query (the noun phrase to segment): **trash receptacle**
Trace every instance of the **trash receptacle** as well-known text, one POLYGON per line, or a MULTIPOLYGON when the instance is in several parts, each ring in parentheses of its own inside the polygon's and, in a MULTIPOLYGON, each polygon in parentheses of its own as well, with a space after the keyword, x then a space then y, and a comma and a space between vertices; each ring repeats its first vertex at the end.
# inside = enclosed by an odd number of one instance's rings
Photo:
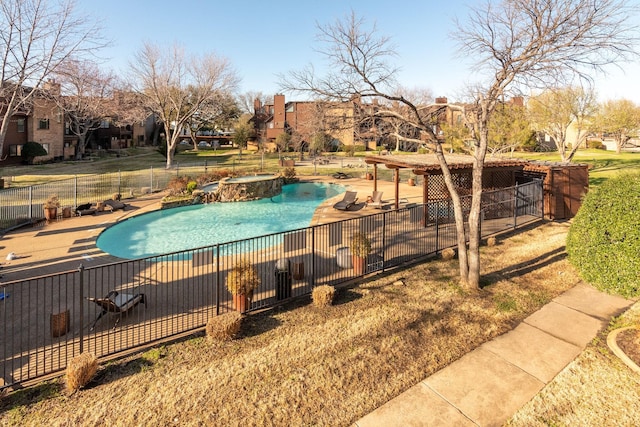
POLYGON ((275 272, 276 284, 276 300, 281 300, 286 299, 291 297, 292 282, 291 271, 291 264, 289 259, 281 259, 276 262, 275 272))

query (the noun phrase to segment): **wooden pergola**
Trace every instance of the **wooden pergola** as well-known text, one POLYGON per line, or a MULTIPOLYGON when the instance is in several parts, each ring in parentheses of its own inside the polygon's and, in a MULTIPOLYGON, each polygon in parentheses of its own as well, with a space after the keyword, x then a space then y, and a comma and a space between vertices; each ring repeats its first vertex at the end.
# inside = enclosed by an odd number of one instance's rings
MULTIPOLYGON (((423 176, 423 203, 427 203, 434 198, 429 195, 429 181, 430 177, 443 174, 435 154, 414 154, 412 155, 378 155, 365 157, 365 162, 373 167, 373 190, 377 191, 378 171, 378 166, 382 165, 394 171, 393 179, 395 190, 394 208, 399 209, 400 194, 399 196, 400 169, 410 169, 413 174, 423 176)), ((501 188, 515 185, 515 173, 522 170, 528 162, 520 159, 513 159, 491 158, 484 161, 483 188, 501 188)), ((473 157, 468 155, 446 154, 445 158, 453 175, 470 175, 473 168, 473 157)), ((440 193, 435 197, 441 197, 440 193)))

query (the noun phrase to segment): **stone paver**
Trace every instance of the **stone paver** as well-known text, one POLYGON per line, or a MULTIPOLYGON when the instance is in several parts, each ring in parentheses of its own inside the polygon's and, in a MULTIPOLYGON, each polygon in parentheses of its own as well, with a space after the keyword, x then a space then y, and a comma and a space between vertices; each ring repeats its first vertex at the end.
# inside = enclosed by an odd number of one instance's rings
POLYGON ((544 383, 497 355, 480 347, 425 380, 426 384, 477 424, 484 426, 500 425, 543 387, 544 383), (517 393, 513 390, 517 386, 517 393))
POLYGON ((496 426, 502 425, 523 405, 531 399, 581 352, 586 346, 608 323, 610 319, 630 307, 633 301, 602 293, 584 284, 578 284, 530 316, 513 330, 483 345, 427 378, 418 385, 367 415, 354 424, 359 427, 378 426, 440 426, 463 425, 496 426), (423 385, 432 391, 423 390, 423 385))
POLYGON ((475 424, 455 407, 450 404, 423 382, 421 382, 387 404, 375 412, 364 417, 354 425, 358 427, 371 427, 436 426, 441 424, 444 419, 449 425, 462 427, 467 426, 475 426, 475 424))
POLYGON ((559 372, 564 367, 580 354, 582 348, 574 344, 568 343, 523 322, 512 331, 497 338, 483 345, 486 350, 498 355, 541 381, 546 383, 552 380, 559 372))
POLYGON ((562 340, 573 344, 582 348, 586 346, 590 340, 594 338, 598 331, 606 326, 606 321, 593 317, 552 301, 526 319, 526 323, 562 340))

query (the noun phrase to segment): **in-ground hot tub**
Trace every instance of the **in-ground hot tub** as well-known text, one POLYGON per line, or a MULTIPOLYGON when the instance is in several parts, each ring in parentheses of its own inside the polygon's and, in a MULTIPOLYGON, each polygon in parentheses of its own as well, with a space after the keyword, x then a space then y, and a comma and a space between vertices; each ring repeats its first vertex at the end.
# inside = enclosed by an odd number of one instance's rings
POLYGON ((256 175, 254 176, 230 177, 221 179, 218 184, 218 188, 216 192, 218 201, 224 202, 237 201, 246 201, 272 197, 278 195, 282 192, 283 178, 278 175, 256 175))

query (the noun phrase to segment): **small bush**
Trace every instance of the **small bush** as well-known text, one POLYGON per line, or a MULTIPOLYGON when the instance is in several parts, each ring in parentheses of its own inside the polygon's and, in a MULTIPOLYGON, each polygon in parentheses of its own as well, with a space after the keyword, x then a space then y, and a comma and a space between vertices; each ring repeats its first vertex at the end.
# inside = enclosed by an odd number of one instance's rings
POLYGON ((284 169, 283 174, 283 178, 284 176, 285 183, 290 183, 295 181, 296 179, 296 171, 294 167, 289 167, 284 169))
POLYGON ((604 149, 605 147, 600 140, 587 140, 586 144, 588 149, 604 149))
POLYGON ((167 190, 170 196, 174 196, 183 194, 187 190, 187 185, 190 180, 188 177, 181 176, 175 177, 171 179, 167 185, 167 190))
POLYGON ((76 391, 88 384, 94 376, 97 371, 98 365, 96 356, 91 353, 84 353, 72 359, 68 365, 66 371, 66 386, 69 391, 76 391))
POLYGON ((365 152, 366 150, 366 146, 364 145, 358 144, 360 145, 354 145, 354 152, 365 152))
POLYGON ((196 181, 199 185, 203 185, 212 182, 218 181, 223 178, 230 176, 235 176, 235 173, 228 169, 218 169, 198 176, 196 181))
POLYGON ((452 248, 446 248, 441 252, 441 256, 443 260, 451 260, 455 258, 456 253, 454 249, 452 248))
POLYGON ((347 156, 352 157, 354 156, 355 150, 355 146, 351 145, 345 145, 344 147, 343 145, 343 150, 347 156))
POLYGON ((577 269, 582 278, 601 290, 629 297, 636 297, 640 295, 640 218, 637 213, 640 196, 640 174, 625 174, 608 180, 587 194, 580 209, 575 217, 568 233, 566 246, 570 261, 577 269))
POLYGON ((192 194, 195 189, 196 189, 198 184, 197 183, 196 181, 189 181, 186 186, 186 190, 188 194, 192 194))
POLYGON ((487 246, 491 247, 496 246, 497 242, 497 240, 495 236, 494 236, 487 238, 487 246))
POLYGON ((112 195, 112 200, 116 201, 120 201, 122 196, 120 193, 115 193, 113 194, 112 195))
POLYGON ((48 155, 47 151, 41 144, 37 142, 29 141, 23 145, 21 153, 24 163, 28 164, 32 164, 35 157, 48 155))
POLYGON ((322 285, 313 289, 312 296, 313 304, 318 307, 324 307, 329 306, 332 304, 335 293, 334 287, 327 285, 322 285))
POLYGON ((209 319, 206 326, 206 334, 210 339, 218 341, 226 341, 231 340, 236 337, 240 330, 242 318, 242 315, 236 311, 234 312, 229 312, 209 319))

